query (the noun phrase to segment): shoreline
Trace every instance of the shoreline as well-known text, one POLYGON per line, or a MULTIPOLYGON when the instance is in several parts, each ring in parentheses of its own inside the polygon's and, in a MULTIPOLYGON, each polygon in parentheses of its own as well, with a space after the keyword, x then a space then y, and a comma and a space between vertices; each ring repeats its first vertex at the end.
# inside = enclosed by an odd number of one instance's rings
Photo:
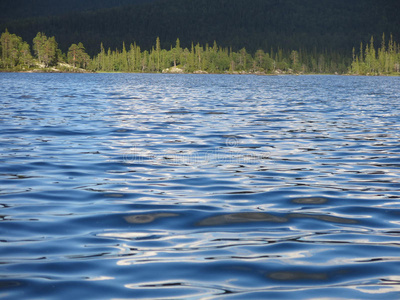
POLYGON ((348 73, 344 74, 332 73, 281 73, 276 74, 272 73, 245 72, 236 72, 232 73, 228 72, 222 73, 196 72, 184 72, 180 73, 168 72, 125 72, 115 71, 111 72, 101 71, 91 71, 82 69, 78 71, 53 70, 49 69, 37 70, 39 69, 29 70, 10 70, 0 69, 0 73, 23 73, 42 74, 46 73, 51 74, 112 74, 148 74, 181 75, 233 75, 244 76, 248 75, 259 76, 310 76, 314 75, 319 76, 346 76, 369 77, 400 77, 400 74, 381 74, 377 75, 365 74, 354 74, 348 73))

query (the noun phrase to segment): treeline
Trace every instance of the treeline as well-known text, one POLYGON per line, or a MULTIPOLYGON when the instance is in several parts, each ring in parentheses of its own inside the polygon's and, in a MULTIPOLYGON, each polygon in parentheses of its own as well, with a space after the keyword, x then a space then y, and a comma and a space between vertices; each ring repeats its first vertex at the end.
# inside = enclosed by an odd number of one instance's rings
POLYGON ((340 55, 338 53, 326 51, 320 54, 316 51, 310 52, 303 49, 295 50, 278 49, 274 51, 272 47, 269 51, 260 49, 252 53, 243 48, 234 52, 231 47, 222 47, 215 42, 211 45, 201 45, 192 43, 190 47, 182 47, 179 39, 167 49, 161 47, 161 39, 157 37, 155 43, 150 50, 143 49, 135 43, 131 43, 128 47, 124 42, 121 49, 105 48, 101 42, 99 53, 91 58, 87 53, 82 43, 72 44, 65 55, 59 48, 55 37, 48 37, 40 31, 32 41, 33 56, 29 44, 16 35, 10 33, 6 30, 0 37, 0 68, 4 70, 19 71, 37 68, 58 68, 68 62, 73 71, 78 68, 90 71, 103 72, 181 72, 190 73, 194 72, 223 73, 289 74, 293 73, 340 74, 400 74, 400 47, 392 38, 386 43, 383 35, 380 49, 375 49, 373 37, 365 49, 361 43, 359 54, 353 48, 353 57, 340 55))
POLYGON ((399 74, 400 70, 400 45, 393 41, 393 37, 391 36, 387 44, 385 41, 385 35, 383 34, 380 48, 375 49, 373 36, 371 38, 370 43, 365 46, 361 43, 358 55, 353 47, 353 61, 350 69, 352 74, 365 75, 399 74))
POLYGON ((304 50, 285 50, 281 49, 266 51, 260 49, 253 53, 248 52, 245 47, 233 52, 232 48, 218 46, 216 40, 212 45, 191 44, 191 48, 183 48, 178 38, 175 45, 168 50, 162 48, 158 37, 154 46, 149 50, 143 50, 134 42, 127 47, 124 42, 121 49, 112 50, 108 48, 107 52, 101 43, 99 55, 95 55, 90 66, 92 70, 110 72, 160 72, 174 66, 187 73, 202 71, 210 73, 233 73, 237 72, 258 73, 346 73, 352 60, 331 52, 319 53, 309 53, 304 50))
POLYGON ((1 54, 0 67, 2 69, 13 69, 17 67, 22 68, 30 68, 33 64, 33 58, 31 54, 30 47, 28 43, 22 40, 22 38, 14 34, 10 34, 7 30, 0 36, 0 50, 1 54))
POLYGON ((55 37, 48 37, 43 33, 39 32, 33 40, 33 47, 34 57, 31 52, 30 46, 27 42, 23 41, 21 37, 10 33, 6 30, 0 37, 0 69, 8 71, 20 71, 27 70, 38 67, 43 69, 58 66, 60 63, 67 62, 75 68, 80 68, 87 69, 91 61, 90 57, 85 51, 85 49, 82 43, 71 45, 66 55, 60 50, 56 41, 55 37))

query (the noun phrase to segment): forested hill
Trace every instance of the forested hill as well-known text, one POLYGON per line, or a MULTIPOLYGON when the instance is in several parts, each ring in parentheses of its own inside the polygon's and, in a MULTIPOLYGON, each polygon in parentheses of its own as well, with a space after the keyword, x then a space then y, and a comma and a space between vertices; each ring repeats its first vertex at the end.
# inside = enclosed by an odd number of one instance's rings
MULTIPOLYGON (((141 1, 137 4, 124 5, 124 0, 120 0, 120 6, 93 11, 86 11, 79 13, 70 13, 51 17, 47 15, 38 17, 3 22, 0 26, 0 31, 8 30, 29 41, 40 31, 57 38, 60 48, 65 52, 72 43, 83 42, 89 54, 98 53, 102 41, 105 48, 120 48, 123 42, 129 44, 135 41, 145 49, 149 49, 154 45, 156 38, 160 37, 162 47, 167 48, 180 38, 183 47, 190 47, 191 42, 206 44, 217 40, 220 45, 226 47, 232 46, 234 51, 243 47, 252 52, 258 49, 270 50, 271 48, 300 49, 317 52, 332 51, 350 55, 353 47, 358 48, 360 41, 368 41, 372 35, 378 38, 384 32, 388 34, 392 33, 395 40, 400 40, 400 1, 396 0, 253 0, 168 0, 141 1)), ((69 0, 69 3, 81 2, 69 0)), ((108 1, 95 1, 99 3, 108 1)))
POLYGON ((90 11, 105 9, 122 6, 157 1, 155 0, 2 0, 0 3, 0 20, 8 21, 26 18, 60 15, 71 13, 90 11))

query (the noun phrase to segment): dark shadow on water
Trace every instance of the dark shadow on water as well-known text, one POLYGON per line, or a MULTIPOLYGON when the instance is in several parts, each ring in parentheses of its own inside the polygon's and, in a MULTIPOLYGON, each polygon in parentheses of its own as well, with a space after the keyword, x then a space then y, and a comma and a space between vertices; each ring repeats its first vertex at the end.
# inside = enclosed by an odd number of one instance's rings
POLYGON ((288 281, 309 280, 328 280, 328 275, 325 273, 309 273, 297 271, 295 272, 287 271, 284 271, 280 272, 274 272, 269 274, 268 277, 275 280, 288 281))
POLYGON ((291 218, 308 218, 315 219, 332 223, 351 224, 356 224, 359 222, 356 220, 346 218, 338 217, 327 215, 308 214, 296 213, 291 213, 293 214, 288 214, 288 217, 291 218))
POLYGON ((316 214, 292 213, 282 216, 278 216, 266 213, 254 212, 243 212, 241 213, 236 213, 226 214, 209 217, 200 221, 195 225, 200 226, 213 226, 235 224, 240 223, 263 222, 284 223, 288 222, 293 218, 301 218, 314 219, 328 222, 332 223, 349 224, 356 224, 359 222, 356 220, 328 215, 316 214))
POLYGON ((222 225, 239 223, 256 222, 272 222, 283 223, 288 221, 288 218, 280 217, 265 213, 253 212, 244 212, 242 213, 236 213, 220 215, 207 218, 197 223, 198 226, 205 226, 222 225))
POLYGON ((173 213, 155 213, 153 214, 147 214, 133 215, 125 217, 125 219, 128 223, 139 224, 150 223, 156 220, 156 219, 170 217, 176 217, 180 215, 173 213))
POLYGON ((4 281, 0 281, 0 289, 5 288, 10 288, 17 287, 22 285, 22 283, 18 281, 11 281, 8 280, 4 281))
POLYGON ((328 200, 327 198, 319 197, 307 197, 303 198, 297 198, 292 200, 293 203, 300 204, 323 204, 328 202, 328 200))

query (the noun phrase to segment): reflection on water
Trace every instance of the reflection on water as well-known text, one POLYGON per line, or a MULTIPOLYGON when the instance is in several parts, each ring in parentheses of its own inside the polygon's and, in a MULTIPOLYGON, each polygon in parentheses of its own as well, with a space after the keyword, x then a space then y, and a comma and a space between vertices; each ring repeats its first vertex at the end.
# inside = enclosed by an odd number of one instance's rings
POLYGON ((328 278, 327 274, 321 273, 314 273, 294 272, 277 272, 269 274, 270 279, 287 281, 285 280, 292 280, 296 281, 300 280, 309 280, 313 281, 318 280, 327 280, 328 278))
POLYGON ((310 218, 324 221, 329 222, 335 223, 350 224, 354 224, 358 223, 357 220, 350 219, 346 218, 337 217, 328 215, 306 214, 297 213, 294 213, 287 215, 292 218, 310 218))
POLYGON ((199 226, 205 226, 222 225, 235 223, 256 222, 287 222, 287 218, 279 217, 264 213, 252 212, 248 212, 246 213, 239 213, 229 214, 217 216, 209 217, 203 220, 198 223, 199 226))
POLYGON ((133 215, 125 217, 125 220, 129 223, 135 223, 137 224, 154 222, 153 221, 159 218, 171 217, 175 217, 180 215, 173 213, 154 213, 156 214, 151 214, 133 215))
POLYGON ((308 197, 304 198, 297 198, 292 200, 293 203, 304 204, 323 204, 327 202, 328 200, 328 199, 320 197, 308 197))
POLYGON ((387 299, 399 299, 400 177, 399 78, 383 78, 324 76, 255 76, 136 74, 13 74, 1 73, 0 78, 0 262, 0 298, 13 299, 73 298, 120 299, 189 299, 235 298, 240 299, 319 299, 329 297, 359 299, 371 299, 377 296, 387 299))
POLYGON ((217 216, 209 217, 197 223, 199 227, 200 226, 205 226, 222 225, 238 223, 255 222, 277 222, 279 223, 288 222, 290 218, 308 218, 320 220, 328 222, 336 223, 349 224, 354 224, 358 222, 355 220, 327 215, 313 214, 292 213, 290 214, 284 215, 284 217, 275 216, 270 214, 265 213, 253 212, 245 212, 243 213, 237 213, 221 215, 217 216))

